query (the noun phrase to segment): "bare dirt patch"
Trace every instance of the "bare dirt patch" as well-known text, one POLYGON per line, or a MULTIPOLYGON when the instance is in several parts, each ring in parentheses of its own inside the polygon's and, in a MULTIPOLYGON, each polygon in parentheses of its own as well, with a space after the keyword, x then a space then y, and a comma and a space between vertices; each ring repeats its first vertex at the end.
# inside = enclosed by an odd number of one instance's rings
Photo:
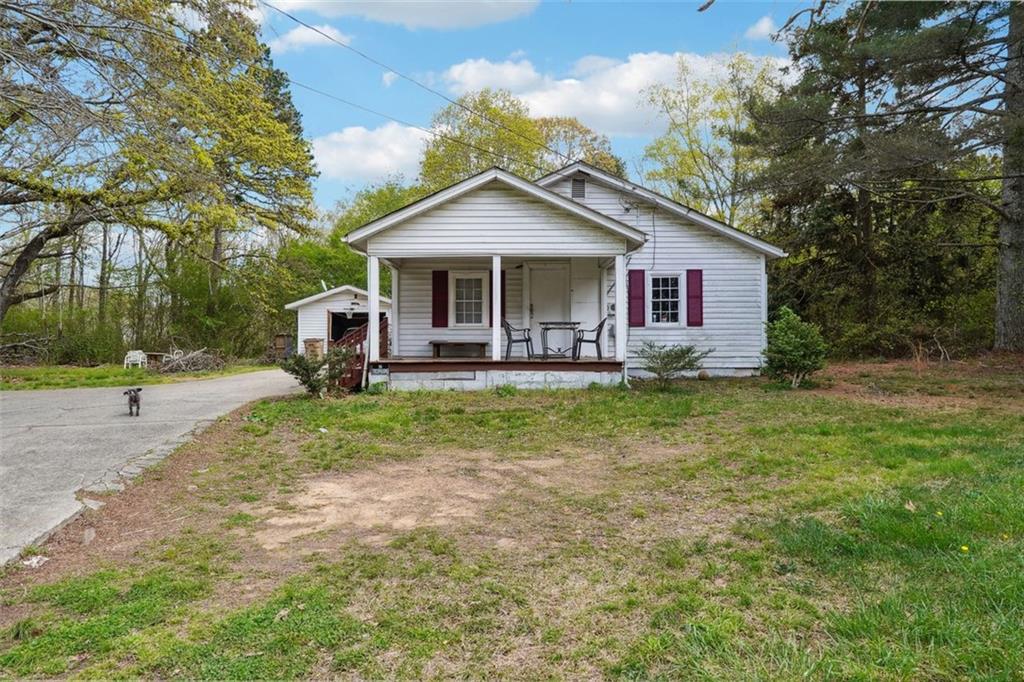
POLYGON ((562 457, 515 460, 501 459, 489 452, 447 452, 422 457, 410 462, 384 464, 365 471, 314 477, 308 480, 303 490, 256 512, 266 520, 255 533, 255 539, 265 550, 276 550, 299 538, 327 531, 337 531, 344 536, 357 537, 375 544, 384 542, 400 533, 420 527, 445 527, 477 519, 500 496, 516 488, 533 486, 546 487, 565 483, 583 469, 592 470, 596 456, 567 459, 562 457))

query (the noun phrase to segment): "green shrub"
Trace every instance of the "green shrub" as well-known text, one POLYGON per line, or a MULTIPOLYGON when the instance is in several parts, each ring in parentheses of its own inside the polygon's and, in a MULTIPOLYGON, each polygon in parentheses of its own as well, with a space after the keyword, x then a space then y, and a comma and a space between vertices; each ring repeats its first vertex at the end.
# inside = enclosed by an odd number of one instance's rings
POLYGON ((637 353, 642 362, 640 368, 654 375, 656 385, 661 389, 668 387, 671 381, 687 371, 700 370, 701 362, 715 350, 713 348, 700 353, 693 345, 683 345, 667 346, 645 341, 637 353))
POLYGON ((311 396, 322 397, 325 392, 333 393, 339 390, 339 381, 346 368, 351 361, 354 351, 348 346, 331 349, 322 358, 312 359, 304 355, 295 354, 280 363, 281 368, 288 373, 295 377, 311 396))
POLYGON ((766 359, 765 370, 768 375, 777 378, 789 380, 793 388, 797 388, 810 374, 824 367, 827 347, 817 326, 803 321, 794 311, 784 306, 778 312, 775 320, 767 325, 767 347, 764 353, 766 359))

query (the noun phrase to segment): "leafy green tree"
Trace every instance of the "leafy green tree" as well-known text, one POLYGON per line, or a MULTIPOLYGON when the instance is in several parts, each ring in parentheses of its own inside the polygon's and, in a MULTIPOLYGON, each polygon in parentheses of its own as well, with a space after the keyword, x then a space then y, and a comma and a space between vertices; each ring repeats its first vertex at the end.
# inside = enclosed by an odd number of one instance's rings
POLYGON ((430 192, 455 183, 493 166, 498 166, 517 175, 529 178, 536 177, 544 159, 543 136, 536 122, 530 118, 527 106, 506 90, 486 89, 461 96, 456 101, 440 110, 433 118, 431 128, 438 133, 426 145, 421 163, 420 182, 430 192))
POLYGON ((310 218, 312 164, 307 143, 297 137, 279 102, 268 101, 269 78, 264 49, 242 7, 226 0, 158 1, 132 4, 109 0, 74 0, 59 3, 31 1, 1 4, 0 49, 6 56, 0 93, 0 196, 0 222, 15 226, 0 235, 4 263, 0 283, 0 322, 12 305, 47 296, 61 287, 59 282, 28 290, 20 288, 27 275, 50 258, 62 258, 62 247, 96 225, 120 225, 180 237, 213 236, 212 260, 219 265, 218 236, 255 230, 300 230, 310 218))
POLYGON ((827 347, 816 325, 804 321, 790 308, 784 306, 776 313, 776 319, 767 325, 767 347, 764 353, 766 361, 765 370, 768 375, 789 380, 793 389, 797 388, 810 374, 823 368, 827 351, 827 347))
POLYGON ((703 78, 694 76, 684 58, 679 58, 675 80, 672 84, 653 86, 645 92, 646 101, 669 121, 666 131, 645 148, 645 160, 654 166, 644 174, 646 179, 659 186, 666 195, 727 223, 749 229, 758 222, 761 194, 750 191, 750 179, 765 166, 763 158, 753 150, 736 143, 736 139, 750 130, 752 123, 746 103, 750 97, 769 98, 773 69, 769 60, 756 60, 743 53, 737 53, 723 63, 722 74, 703 78))
POLYGON ((612 152, 609 139, 570 117, 531 118, 526 104, 506 90, 485 89, 464 95, 438 112, 432 122, 432 130, 437 134, 426 144, 420 166, 421 191, 433 191, 455 183, 493 166, 498 166, 522 177, 532 179, 576 161, 584 161, 619 176, 625 176, 624 162, 612 152))
POLYGON ((573 161, 582 161, 620 177, 625 177, 626 169, 623 160, 613 153, 610 141, 607 136, 597 133, 573 117, 543 117, 535 120, 546 146, 558 154, 549 152, 543 157, 542 166, 554 171, 573 161))
POLYGON ((421 186, 405 184, 401 178, 397 177, 366 187, 358 192, 349 200, 341 203, 334 212, 333 221, 333 235, 337 238, 343 237, 353 230, 399 209, 425 196, 429 192, 421 186))

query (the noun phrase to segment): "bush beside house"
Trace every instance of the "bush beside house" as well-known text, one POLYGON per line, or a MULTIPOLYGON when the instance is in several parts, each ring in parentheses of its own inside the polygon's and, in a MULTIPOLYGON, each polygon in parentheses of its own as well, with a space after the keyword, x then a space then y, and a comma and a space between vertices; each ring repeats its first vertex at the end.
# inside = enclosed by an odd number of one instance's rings
POLYGON ((775 378, 788 380, 793 388, 797 388, 810 374, 824 368, 827 346, 817 326, 803 321, 793 310, 784 306, 778 312, 775 320, 767 325, 767 347, 764 353, 766 361, 765 373, 775 378))

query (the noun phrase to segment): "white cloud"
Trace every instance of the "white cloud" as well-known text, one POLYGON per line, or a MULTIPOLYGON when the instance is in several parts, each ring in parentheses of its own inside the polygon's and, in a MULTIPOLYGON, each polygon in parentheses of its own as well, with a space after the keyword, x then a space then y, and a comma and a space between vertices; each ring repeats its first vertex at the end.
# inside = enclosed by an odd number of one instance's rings
POLYGON ((277 54, 283 54, 290 51, 301 51, 308 47, 334 45, 333 40, 348 45, 351 41, 351 37, 342 33, 337 29, 329 25, 324 24, 315 27, 317 30, 303 26, 299 26, 270 41, 269 45, 272 51, 277 54))
MULTIPOLYGON (((440 76, 452 93, 459 94, 485 87, 506 88, 526 102, 533 116, 573 116, 599 132, 610 135, 643 135, 660 133, 663 126, 656 112, 643 104, 642 91, 655 84, 670 83, 675 79, 679 58, 684 59, 693 77, 700 78, 724 73, 725 55, 650 52, 632 54, 624 61, 592 54, 577 60, 569 70, 571 76, 562 78, 542 73, 528 60, 493 62, 483 59, 467 60, 448 69, 440 76)), ((773 59, 781 66, 785 60, 773 59)))
POLYGON ((323 176, 330 179, 354 181, 367 181, 395 174, 415 175, 424 141, 428 136, 424 131, 390 122, 374 129, 358 126, 348 127, 314 139, 312 143, 316 163, 323 176))
POLYGON ((757 20, 754 24, 747 28, 744 35, 747 39, 754 40, 766 40, 771 38, 772 34, 778 30, 773 19, 766 15, 757 20))
POLYGON ((574 64, 570 72, 574 77, 584 77, 593 73, 613 67, 621 63, 621 60, 597 55, 588 55, 577 60, 574 64))
POLYGON ((450 67, 442 76, 453 91, 459 94, 480 89, 485 87, 509 89, 515 92, 519 92, 542 85, 543 78, 528 60, 494 62, 484 59, 471 59, 450 67))
MULTIPOLYGON (((415 0, 268 0, 277 7, 289 12, 301 10, 312 12, 325 17, 357 16, 367 20, 401 25, 409 29, 451 29, 470 28, 506 21, 531 14, 540 0, 433 0, 429 1, 415 0)), ((271 10, 262 13, 267 17, 279 14, 271 10)))
POLYGON ((399 78, 398 74, 392 71, 387 71, 382 74, 382 82, 385 87, 389 87, 399 78))

